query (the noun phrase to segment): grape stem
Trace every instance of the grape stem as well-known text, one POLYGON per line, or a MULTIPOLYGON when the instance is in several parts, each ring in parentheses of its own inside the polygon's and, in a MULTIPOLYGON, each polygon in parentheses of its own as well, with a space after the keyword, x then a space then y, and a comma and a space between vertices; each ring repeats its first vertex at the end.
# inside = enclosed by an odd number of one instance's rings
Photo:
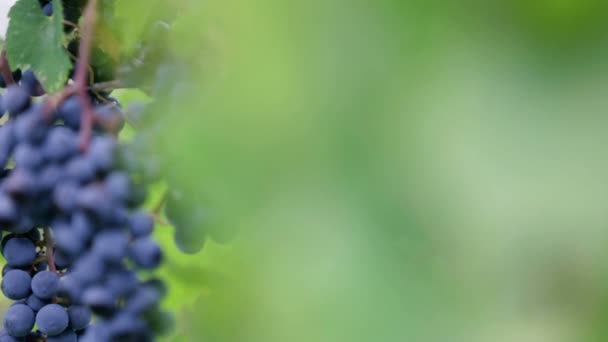
POLYGON ((120 88, 124 88, 125 86, 124 82, 121 80, 111 80, 109 81, 102 82, 91 84, 89 87, 90 90, 97 91, 102 91, 118 89, 120 88))
POLYGON ((63 21, 64 25, 66 25, 72 27, 75 31, 79 31, 79 26, 74 23, 70 21, 64 19, 63 21))
POLYGON ((156 214, 152 213, 152 217, 155 223, 157 223, 164 226, 172 226, 172 224, 163 218, 162 218, 160 214, 156 214))
POLYGON ((89 0, 84 10, 83 17, 83 25, 81 39, 79 47, 79 61, 76 66, 74 81, 75 92, 80 101, 82 109, 82 114, 80 132, 80 149, 86 152, 92 135, 92 131, 94 116, 93 108, 87 94, 87 78, 94 28, 97 17, 96 9, 97 7, 97 0, 89 0))
POLYGON ((7 85, 11 85, 15 83, 15 81, 12 75, 12 74, 8 60, 6 56, 6 49, 3 49, 0 55, 0 72, 6 84, 7 85))
POLYGON ((64 89, 65 90, 54 97, 49 97, 45 104, 45 107, 43 113, 44 116, 49 122, 52 118, 51 114, 54 109, 66 99, 70 96, 74 94, 76 90, 74 87, 68 87, 64 89))
POLYGON ((161 212, 167 200, 169 193, 169 189, 165 189, 161 197, 156 205, 152 208, 151 213, 152 216, 155 222, 160 224, 163 225, 170 225, 170 223, 163 219, 162 214, 161 212))
POLYGON ((46 255, 38 257, 34 260, 33 264, 37 264, 43 261, 47 260, 47 256, 46 255))
POLYGON ((44 235, 44 239, 46 247, 46 257, 49 269, 52 272, 57 273, 57 271, 54 259, 54 244, 52 236, 48 227, 45 227, 43 231, 44 235))
POLYGON ((152 213, 156 215, 159 215, 166 202, 168 197, 169 191, 168 189, 165 189, 161 197, 158 202, 154 207, 152 210, 152 213))

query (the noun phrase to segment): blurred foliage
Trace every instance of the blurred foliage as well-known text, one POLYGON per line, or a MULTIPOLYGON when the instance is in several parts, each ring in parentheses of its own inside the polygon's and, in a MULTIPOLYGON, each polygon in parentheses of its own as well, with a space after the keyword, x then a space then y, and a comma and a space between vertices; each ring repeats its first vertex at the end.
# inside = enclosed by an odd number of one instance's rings
MULTIPOLYGON (((126 59, 138 51, 138 43, 160 19, 171 25, 152 53, 148 78, 160 83, 150 87, 157 97, 148 115, 163 118, 164 132, 153 148, 169 162, 168 184, 198 191, 210 213, 207 229, 238 230, 237 238, 226 246, 209 242, 197 256, 182 255, 172 243, 172 227, 160 225, 156 233, 169 254, 160 275, 170 281, 170 294, 164 305, 178 313, 177 330, 168 341, 524 341, 604 341, 608 336, 604 321, 608 312, 607 248, 608 159, 602 155, 606 143, 606 41, 607 3, 601 0, 429 1, 261 1, 132 0, 115 2, 117 51, 126 59)), ((143 97, 130 91, 116 94, 125 104, 143 97)), ((158 184, 149 205, 153 207, 167 184, 158 184)))
POLYGON ((170 117, 156 149, 170 161, 169 182, 201 191, 212 214, 208 225, 240 230, 237 240, 227 246, 210 245, 194 258, 171 253, 166 272, 179 293, 168 301, 181 309, 175 341, 597 341, 607 338, 604 326, 607 274, 604 261, 608 234, 605 206, 608 185, 602 148, 608 141, 604 132, 606 2, 592 0, 463 2, 403 1, 329 1, 283 2, 274 0, 215 2, 185 1, 157 2, 158 7, 134 0, 121 9, 130 26, 126 41, 134 41, 163 5, 178 11, 167 41, 183 70, 175 70, 155 108, 157 116, 170 117))

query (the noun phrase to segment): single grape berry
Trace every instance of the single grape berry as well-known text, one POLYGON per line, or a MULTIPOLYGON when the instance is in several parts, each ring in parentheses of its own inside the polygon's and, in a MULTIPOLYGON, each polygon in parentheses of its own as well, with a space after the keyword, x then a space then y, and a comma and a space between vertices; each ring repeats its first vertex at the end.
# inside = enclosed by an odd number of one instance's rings
POLYGON ((59 283, 60 279, 58 275, 54 272, 48 271, 41 271, 35 275, 32 279, 31 286, 33 293, 38 297, 42 299, 50 299, 57 295, 59 288, 59 283))
POLYGON ((145 269, 149 269, 156 268, 160 263, 162 259, 162 251, 159 245, 155 241, 148 237, 144 237, 135 240, 131 243, 130 248, 130 256, 131 258, 137 266, 145 269))
POLYGON ((33 146, 29 144, 21 144, 15 148, 13 158, 16 165, 23 168, 30 170, 37 170, 44 161, 43 156, 40 152, 38 148, 33 146))
POLYGON ((29 239, 25 238, 12 238, 7 242, 2 251, 8 265, 15 267, 24 267, 28 266, 32 264, 36 257, 36 247, 33 241, 29 239))
POLYGON ((106 288, 102 286, 93 286, 86 290, 83 295, 83 303, 90 307, 94 313, 101 315, 107 315, 113 313, 116 308, 117 298, 106 288))
POLYGON ((145 335, 147 333, 147 327, 143 320, 127 312, 121 312, 110 320, 108 323, 108 330, 112 340, 123 341, 133 341, 139 336, 145 335))
POLYGON ((106 231, 100 233, 94 238, 93 245, 93 252, 102 259, 108 262, 120 262, 127 254, 127 250, 129 243, 129 239, 127 235, 119 231, 106 231))
POLYGON ((77 342, 78 338, 75 332, 71 330, 65 330, 65 331, 58 335, 54 336, 50 336, 46 338, 46 342, 77 342))
POLYGON ((78 331, 83 329, 87 327, 91 320, 92 315, 91 311, 88 307, 80 305, 71 305, 67 310, 71 329, 78 331))
POLYGON ((154 227, 154 220, 151 214, 147 212, 143 211, 139 211, 134 213, 130 216, 130 224, 131 232, 134 237, 144 237, 150 235, 154 227))
POLYGON ((55 164, 50 164, 52 165, 45 166, 39 174, 39 186, 41 187, 41 191, 50 192, 54 187, 63 177, 63 170, 60 166, 55 164))
POLYGON ((61 306, 57 304, 50 304, 45 306, 39 310, 36 316, 36 324, 42 333, 52 336, 61 334, 68 326, 69 322, 69 318, 67 313, 65 309, 61 306))
POLYGON ((16 85, 12 85, 6 88, 3 98, 3 107, 12 115, 16 115, 20 113, 26 109, 30 104, 30 96, 28 92, 20 86, 16 85))
POLYGON ((92 342, 107 341, 111 341, 111 337, 107 328, 106 324, 102 323, 100 323, 91 326, 78 338, 78 342, 92 342))
POLYGON ((70 270, 71 270, 70 274, 79 282, 86 285, 94 283, 101 281, 105 274, 106 266, 103 261, 95 255, 91 253, 79 257, 76 259, 73 265, 70 270))
POLYGON ((17 304, 10 307, 5 314, 4 319, 4 328, 10 336, 17 337, 24 337, 28 335, 33 327, 35 322, 33 310, 26 305, 22 304, 17 304))
POLYGON ((94 223, 88 215, 81 211, 77 211, 72 214, 71 225, 71 231, 74 237, 83 241, 89 241, 95 233, 95 228, 94 223))
MULTIPOLYGON (((53 7, 52 2, 49 2, 43 6, 42 10, 44 15, 47 16, 52 16, 53 14, 53 7)), ((25 78, 25 73, 24 76, 25 78)))
POLYGON ((69 255, 75 256, 81 253, 85 246, 86 241, 81 238, 73 233, 72 229, 68 226, 55 226, 54 229, 54 235, 56 247, 61 251, 69 255))
POLYGON ((20 337, 14 337, 10 335, 6 329, 2 329, 1 331, 0 329, 0 342, 20 342, 24 341, 24 338, 20 337))
POLYGON ((56 206, 63 211, 67 213, 73 211, 76 207, 76 196, 78 195, 79 187, 75 182, 71 181, 65 181, 56 185, 54 189, 53 196, 53 201, 56 206))
MULTIPOLYGON (((27 111, 18 117, 15 123, 14 130, 15 138, 20 142, 25 142, 37 145, 43 142, 49 130, 49 125, 43 114, 43 107, 38 104, 33 106, 27 111)), ((42 159, 42 155, 39 157, 42 159)))
POLYGON ((121 131, 125 124, 125 118, 119 107, 111 104, 107 105, 97 106, 95 110, 99 124, 97 125, 96 129, 101 130, 108 129, 112 132, 116 133, 121 131))
POLYGON ((95 165, 93 160, 84 156, 75 156, 67 162, 65 168, 66 178, 75 181, 79 183, 85 183, 93 179, 96 173, 95 165))
POLYGON ((160 299, 161 295, 157 289, 151 286, 140 286, 134 293, 131 297, 128 298, 124 310, 135 315, 140 315, 153 308, 154 308, 160 299))
POLYGON ((80 126, 81 115, 82 109, 80 101, 76 96, 72 96, 67 99, 59 106, 58 111, 58 116, 63 122, 66 126, 72 129, 77 130, 80 126))
MULTIPOLYGON (((31 69, 29 69, 22 74, 21 84, 24 89, 28 91, 31 96, 39 96, 45 94, 40 83, 31 69)), ((49 10, 52 15, 52 5, 53 4, 49 3, 44 6, 43 10, 49 10)), ((45 15, 50 16, 46 12, 45 15)))
POLYGON ((32 294, 27 298, 26 303, 32 310, 36 312, 49 303, 47 300, 42 299, 38 297, 34 294, 32 294))
POLYGON ((51 161, 62 162, 66 160, 77 153, 78 149, 78 137, 75 132, 63 126, 59 126, 50 130, 42 147, 42 151, 45 158, 51 161))
POLYGON ((129 198, 130 194, 130 182, 129 177, 126 173, 122 172, 112 172, 106 177, 105 182, 105 187, 109 196, 111 196, 112 200, 121 203, 126 204, 129 198))
POLYGON ((83 290, 83 283, 71 275, 66 275, 61 278, 60 283, 59 295, 62 297, 68 298, 71 302, 80 304, 83 290))
POLYGON ((0 194, 0 227, 4 228, 8 228, 8 226, 15 222, 17 218, 17 208, 15 204, 12 199, 7 196, 3 194, 0 194))
POLYGON ((89 148, 87 153, 88 158, 94 166, 96 171, 101 172, 105 172, 111 169, 114 163, 114 150, 116 145, 113 137, 109 136, 95 136, 90 143, 89 148))
POLYGON ((77 195, 77 205, 87 213, 101 220, 106 220, 110 219, 113 213, 113 206, 110 198, 101 186, 94 184, 92 184, 81 189, 77 195))
POLYGON ((12 270, 16 269, 18 269, 9 265, 5 264, 2 269, 2 277, 4 277, 6 273, 12 270))
POLYGON ((168 292, 167 284, 159 278, 154 277, 149 279, 142 283, 143 288, 144 287, 152 287, 152 288, 157 290, 157 291, 161 297, 164 297, 168 292))
POLYGON ((55 251, 55 257, 54 259, 56 268, 60 270, 64 269, 70 266, 72 262, 72 259, 64 253, 60 251, 55 251))
POLYGON ((134 273, 128 270, 124 269, 122 270, 115 271, 108 275, 105 286, 112 292, 115 297, 121 297, 132 294, 138 287, 139 281, 134 273))
MULTIPOLYGON (((36 177, 33 175, 32 171, 28 171, 27 169, 21 168, 14 170, 10 173, 9 177, 4 180, 4 188, 14 199, 23 199, 36 194, 39 189, 38 186, 36 177)), ((31 225, 30 227, 23 227, 24 231, 15 231, 13 226, 13 231, 17 233, 24 233, 32 229, 31 225)))
POLYGON ((14 269, 9 271, 3 276, 1 284, 2 291, 7 298, 14 300, 18 300, 27 298, 30 293, 31 280, 31 276, 26 272, 22 270, 18 269, 14 269))

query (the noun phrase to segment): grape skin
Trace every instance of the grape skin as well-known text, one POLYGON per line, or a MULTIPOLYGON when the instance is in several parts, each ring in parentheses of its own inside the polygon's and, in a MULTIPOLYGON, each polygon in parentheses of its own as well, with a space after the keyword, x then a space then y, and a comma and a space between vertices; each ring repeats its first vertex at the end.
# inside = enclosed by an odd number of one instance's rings
POLYGON ((36 324, 39 330, 43 333, 52 336, 61 334, 68 326, 69 322, 69 318, 67 313, 65 309, 61 306, 57 304, 49 304, 40 309, 36 315, 36 324))
POLYGON ((155 268, 160 264, 162 256, 162 252, 159 245, 152 239, 145 237, 134 240, 131 244, 130 249, 130 256, 131 258, 137 266, 146 269, 151 269, 155 268))
POLYGON ((8 265, 15 267, 24 267, 29 265, 35 260, 36 256, 36 248, 34 244, 31 240, 24 238, 13 238, 8 241, 2 250, 4 256, 8 265))
POLYGON ((133 236, 138 238, 143 237, 150 235, 154 228, 154 221, 152 215, 146 212, 140 211, 132 214, 130 218, 130 222, 131 232, 133 236))
POLYGON ((2 291, 4 295, 8 298, 13 300, 17 300, 24 299, 28 297, 30 293, 31 277, 28 273, 22 270, 18 269, 14 269, 9 271, 3 276, 1 284, 2 291))
POLYGON ((78 341, 78 338, 75 332, 68 329, 69 330, 66 330, 60 334, 55 336, 51 336, 47 337, 46 342, 74 342, 78 341))
MULTIPOLYGON (((44 15, 47 16, 52 16, 53 14, 53 7, 52 2, 48 2, 50 3, 45 4, 42 9, 44 15)), ((24 75, 25 77, 25 74, 24 75)))
POLYGON ((56 273, 45 270, 37 273, 32 279, 31 286, 33 293, 38 297, 42 299, 50 299, 57 295, 59 288, 59 277, 56 273))
POLYGON ((84 329, 88 326, 91 320, 92 315, 91 311, 88 307, 80 305, 71 305, 67 310, 69 318, 71 328, 76 331, 84 329))
POLYGON ((35 322, 34 317, 34 312, 27 305, 21 304, 17 304, 10 307, 7 311, 5 315, 4 322, 4 327, 9 334, 14 337, 23 337, 28 335, 33 327, 35 322))
POLYGON ((35 312, 39 311, 41 308, 48 304, 49 304, 47 300, 44 300, 38 297, 34 294, 32 294, 27 298, 26 303, 28 307, 29 307, 35 312))
POLYGON ((6 90, 2 98, 3 102, 3 108, 12 115, 17 115, 29 107, 31 101, 28 92, 22 88, 16 85, 10 85, 6 90))

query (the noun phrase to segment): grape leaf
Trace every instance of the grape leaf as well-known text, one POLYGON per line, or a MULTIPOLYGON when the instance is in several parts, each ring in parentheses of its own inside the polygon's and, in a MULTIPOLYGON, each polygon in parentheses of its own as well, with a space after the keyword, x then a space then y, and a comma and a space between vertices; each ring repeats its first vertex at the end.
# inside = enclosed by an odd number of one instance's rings
POLYGON ((33 69, 37 77, 47 92, 54 92, 64 87, 71 64, 69 58, 63 47, 63 8, 60 0, 53 0, 53 13, 52 17, 46 17, 42 12, 38 0, 18 0, 9 12, 10 20, 6 37, 7 58, 12 68, 33 69))
POLYGON ((119 28, 122 45, 122 52, 127 55, 135 50, 141 39, 155 22, 161 21, 171 23, 176 15, 176 7, 175 2, 160 0, 131 0, 129 1, 120 1, 115 4, 115 10, 116 18, 120 23, 119 28))

